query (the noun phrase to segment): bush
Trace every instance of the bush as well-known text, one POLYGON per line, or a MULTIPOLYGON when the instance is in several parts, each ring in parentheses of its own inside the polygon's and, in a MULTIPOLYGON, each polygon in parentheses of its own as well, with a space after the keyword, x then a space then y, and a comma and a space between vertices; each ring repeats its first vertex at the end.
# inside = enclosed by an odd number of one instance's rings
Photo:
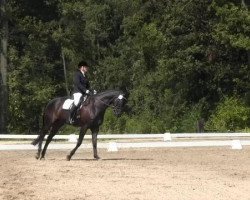
POLYGON ((198 103, 195 107, 194 105, 193 108, 187 109, 184 114, 178 122, 177 125, 176 130, 171 130, 171 132, 178 132, 180 133, 185 132, 190 133, 197 132, 197 123, 200 118, 201 120, 201 107, 198 103))
POLYGON ((207 124, 206 128, 209 129, 214 129, 220 131, 233 131, 245 129, 249 127, 250 113, 250 107, 245 104, 242 100, 235 97, 226 97, 224 101, 218 104, 218 105, 215 111, 211 116, 207 124))
POLYGON ((167 130, 165 130, 165 124, 163 120, 155 118, 145 113, 138 116, 133 116, 135 115, 129 116, 125 114, 124 113, 121 117, 117 118, 116 117, 111 109, 108 109, 106 113, 105 112, 105 117, 104 122, 101 128, 100 132, 107 133, 162 133, 167 130))

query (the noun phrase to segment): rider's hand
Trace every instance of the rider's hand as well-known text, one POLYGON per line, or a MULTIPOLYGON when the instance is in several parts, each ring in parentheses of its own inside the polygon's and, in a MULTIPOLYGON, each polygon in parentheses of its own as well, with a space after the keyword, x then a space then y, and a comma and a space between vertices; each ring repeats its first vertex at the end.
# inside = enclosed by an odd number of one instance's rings
POLYGON ((88 90, 87 89, 85 93, 88 94, 91 92, 88 90))
POLYGON ((94 95, 98 93, 97 92, 96 90, 93 90, 93 93, 94 95))

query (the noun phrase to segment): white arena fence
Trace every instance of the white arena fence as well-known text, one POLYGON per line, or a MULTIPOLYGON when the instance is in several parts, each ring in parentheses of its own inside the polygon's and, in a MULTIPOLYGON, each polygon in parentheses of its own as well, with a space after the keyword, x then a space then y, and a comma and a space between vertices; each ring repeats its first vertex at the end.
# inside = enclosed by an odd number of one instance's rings
MULTIPOLYGON (((250 139, 250 133, 166 133, 162 134, 100 134, 98 135, 98 139, 149 139, 162 138, 164 141, 169 140, 181 138, 216 138, 225 137, 229 138, 240 137, 249 137, 250 139)), ((17 135, 11 134, 0 134, 0 139, 6 139, 11 140, 16 139, 25 140, 29 139, 31 140, 37 138, 37 135, 23 135, 15 134, 17 135)), ((78 135, 76 134, 70 134, 68 135, 56 135, 52 138, 54 139, 61 140, 69 140, 74 137, 78 137, 78 135)), ((91 135, 85 135, 84 139, 91 139, 91 135)), ((45 138, 46 139, 47 135, 45 138)))
MULTIPOLYGON (((98 148, 106 148, 110 151, 116 151, 120 148, 146 148, 169 147, 212 147, 229 146, 233 149, 242 149, 242 146, 250 145, 250 133, 180 133, 176 134, 165 133, 163 134, 120 134, 98 135, 98 139, 109 140, 113 140, 110 142, 98 142, 98 148), (133 139, 157 139, 161 141, 147 142, 133 142, 133 139), (130 139, 131 141, 126 143, 124 142, 114 142, 120 139, 130 139), (183 139, 185 141, 177 141, 183 139)), ((78 135, 74 134, 68 135, 57 135, 52 139, 59 140, 65 140, 71 143, 63 144, 50 144, 48 149, 72 149, 77 141, 78 135)), ((34 150, 37 148, 29 144, 0 144, 0 150, 34 150)), ((0 140, 31 140, 35 139, 38 135, 20 135, 4 134, 0 134, 0 140)), ((92 148, 92 144, 82 144, 81 148, 92 148)), ((85 135, 85 139, 91 139, 91 135, 85 135)))

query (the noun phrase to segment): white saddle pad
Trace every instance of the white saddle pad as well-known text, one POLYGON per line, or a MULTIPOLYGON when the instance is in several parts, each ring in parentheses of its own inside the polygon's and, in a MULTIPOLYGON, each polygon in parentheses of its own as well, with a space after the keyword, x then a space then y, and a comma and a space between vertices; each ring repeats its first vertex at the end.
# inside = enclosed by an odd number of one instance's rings
POLYGON ((66 99, 62 107, 62 108, 66 110, 70 110, 74 101, 75 100, 70 99, 66 99))

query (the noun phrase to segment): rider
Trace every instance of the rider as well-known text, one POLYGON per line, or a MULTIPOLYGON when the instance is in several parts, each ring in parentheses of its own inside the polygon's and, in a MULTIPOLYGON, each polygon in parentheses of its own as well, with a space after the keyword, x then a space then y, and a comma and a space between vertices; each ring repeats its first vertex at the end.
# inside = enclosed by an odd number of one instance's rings
POLYGON ((86 95, 90 94, 89 88, 90 90, 90 84, 88 80, 86 75, 88 71, 89 67, 87 63, 88 62, 82 61, 78 63, 78 69, 75 73, 73 82, 74 86, 73 94, 74 102, 70 111, 69 123, 72 124, 74 123, 74 118, 76 114, 77 109, 79 106, 81 97, 86 95))

